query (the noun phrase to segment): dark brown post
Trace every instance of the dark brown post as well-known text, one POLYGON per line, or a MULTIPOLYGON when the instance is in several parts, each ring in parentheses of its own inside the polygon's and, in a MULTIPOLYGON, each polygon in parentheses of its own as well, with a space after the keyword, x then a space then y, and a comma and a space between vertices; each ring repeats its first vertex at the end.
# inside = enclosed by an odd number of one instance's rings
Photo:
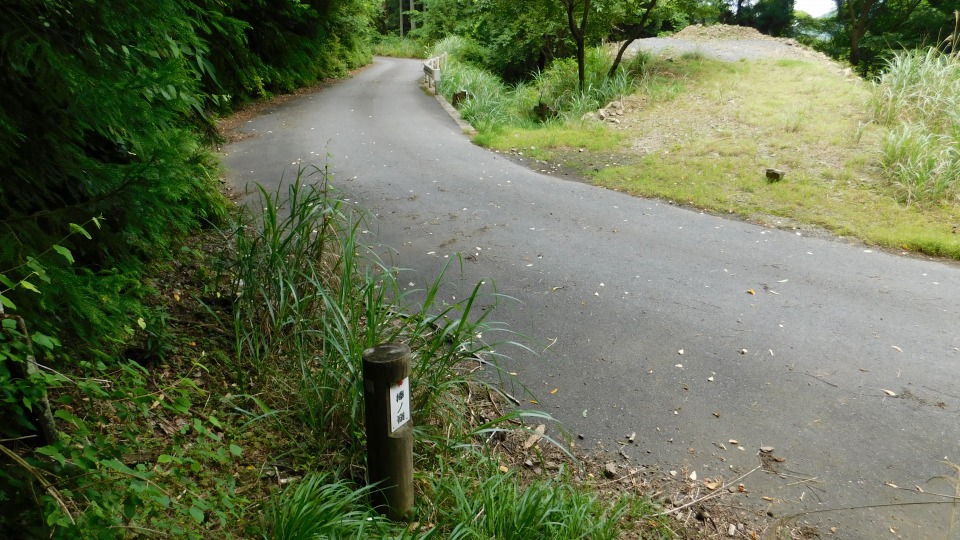
POLYGON ((393 520, 403 520, 412 516, 414 503, 413 484, 412 419, 411 420, 409 379, 410 371, 410 348, 405 344, 387 343, 363 351, 363 367, 367 447, 368 483, 379 485, 371 495, 373 506, 393 520))

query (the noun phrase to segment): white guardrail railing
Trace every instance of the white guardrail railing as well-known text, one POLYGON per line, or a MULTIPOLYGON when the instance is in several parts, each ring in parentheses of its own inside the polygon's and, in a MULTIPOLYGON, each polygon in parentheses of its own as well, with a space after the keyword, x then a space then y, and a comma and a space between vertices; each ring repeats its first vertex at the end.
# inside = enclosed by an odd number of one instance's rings
POLYGON ((447 57, 447 53, 443 53, 442 55, 425 60, 423 64, 424 74, 424 83, 426 87, 434 93, 439 93, 439 86, 441 79, 441 74, 442 68, 446 61, 447 57))

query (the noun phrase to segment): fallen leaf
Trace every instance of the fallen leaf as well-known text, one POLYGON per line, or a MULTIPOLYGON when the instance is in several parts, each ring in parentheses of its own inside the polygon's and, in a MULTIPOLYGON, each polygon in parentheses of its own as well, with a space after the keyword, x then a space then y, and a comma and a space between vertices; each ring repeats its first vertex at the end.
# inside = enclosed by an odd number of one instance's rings
POLYGON ((901 348, 897 346, 893 345, 891 347, 899 352, 903 352, 901 348))
POLYGON ((691 481, 696 481, 697 479, 697 475, 696 471, 692 471, 688 477, 691 481))
POLYGON ((711 490, 715 490, 721 486, 721 482, 717 481, 704 481, 704 484, 707 489, 711 490))
POLYGON ((553 389, 550 393, 551 394, 556 394, 558 392, 558 388, 553 389))
POLYGON ((526 440, 523 445, 523 449, 529 449, 539 441, 545 433, 546 425, 540 424, 535 428, 533 433, 526 440))
POLYGON ((538 404, 540 403, 536 400, 530 400, 528 401, 532 404, 538 404))
POLYGON ((897 393, 891 390, 887 389, 882 389, 884 393, 891 397, 897 397, 898 395, 897 393))
POLYGON ((733 445, 737 445, 740 443, 735 439, 730 439, 729 438, 728 443, 733 445))
POLYGON ((718 418, 722 415, 721 414, 720 412, 714 412, 713 415, 714 416, 717 418, 718 418))
POLYGON ((760 448, 760 452, 765 453, 771 453, 774 451, 774 447, 770 446, 764 446, 760 448))
POLYGON ((509 470, 507 466, 503 465, 502 464, 499 468, 499 471, 503 473, 507 473, 509 470))
POLYGON ((780 457, 775 457, 774 460, 775 462, 782 463, 786 461, 786 458, 780 457))
POLYGON ((885 481, 884 484, 892 488, 898 489, 898 486, 895 484, 891 482, 887 481, 885 481))
POLYGON ((741 493, 747 493, 748 491, 745 486, 744 484, 740 483, 737 487, 737 491, 741 493))
POLYGON ((750 295, 755 295, 755 290, 753 289, 749 289, 745 292, 750 295))

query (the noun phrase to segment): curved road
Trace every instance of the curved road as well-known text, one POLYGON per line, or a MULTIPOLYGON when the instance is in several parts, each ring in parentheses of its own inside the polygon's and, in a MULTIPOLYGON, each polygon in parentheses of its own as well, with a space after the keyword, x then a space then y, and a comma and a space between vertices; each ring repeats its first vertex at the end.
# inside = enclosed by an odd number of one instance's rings
POLYGON ((954 487, 936 476, 958 474, 943 462, 960 463, 960 270, 956 265, 897 256, 838 241, 810 238, 803 232, 772 230, 531 172, 471 143, 434 99, 419 89, 419 62, 380 58, 353 78, 281 106, 246 124, 251 137, 224 149, 232 182, 239 188, 254 180, 274 186, 284 173, 291 178, 298 160, 323 166, 328 155, 336 186, 379 217, 368 241, 393 247, 395 265, 411 269, 402 279, 420 288, 434 279, 448 256, 469 255, 462 273, 450 272, 448 295, 462 297, 479 279, 493 280, 499 292, 517 299, 499 305, 493 316, 540 343, 541 356, 509 350, 521 380, 537 395, 542 407, 584 438, 579 445, 616 450, 630 432, 638 437, 623 450, 636 463, 696 472, 699 478, 732 478, 758 465, 758 448, 769 445, 783 462, 766 460, 782 474, 758 471, 743 479, 749 493, 732 498, 755 511, 781 516, 812 510, 801 519, 836 538, 960 538, 960 523, 946 499, 917 491, 954 494, 954 487))

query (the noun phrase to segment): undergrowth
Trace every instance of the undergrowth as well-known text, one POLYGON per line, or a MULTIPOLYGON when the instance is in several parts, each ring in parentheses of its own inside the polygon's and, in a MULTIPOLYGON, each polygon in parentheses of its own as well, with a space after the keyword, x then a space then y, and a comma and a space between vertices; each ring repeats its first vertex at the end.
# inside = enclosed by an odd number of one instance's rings
POLYGON ((379 37, 372 46, 372 51, 374 55, 404 58, 424 58, 426 55, 426 47, 420 42, 410 38, 388 35, 379 37))
POLYGON ((607 76, 613 61, 608 51, 602 47, 588 49, 586 57, 586 88, 580 93, 576 61, 568 58, 554 60, 544 70, 532 73, 529 81, 510 85, 482 66, 484 50, 469 39, 457 36, 450 36, 435 44, 430 52, 432 56, 448 53, 448 60, 442 71, 440 92, 450 101, 456 92, 465 92, 467 97, 458 105, 461 115, 482 132, 510 126, 535 126, 539 124, 579 120, 584 114, 594 111, 623 96, 631 94, 645 67, 647 56, 640 55, 629 62, 612 77, 607 76))

